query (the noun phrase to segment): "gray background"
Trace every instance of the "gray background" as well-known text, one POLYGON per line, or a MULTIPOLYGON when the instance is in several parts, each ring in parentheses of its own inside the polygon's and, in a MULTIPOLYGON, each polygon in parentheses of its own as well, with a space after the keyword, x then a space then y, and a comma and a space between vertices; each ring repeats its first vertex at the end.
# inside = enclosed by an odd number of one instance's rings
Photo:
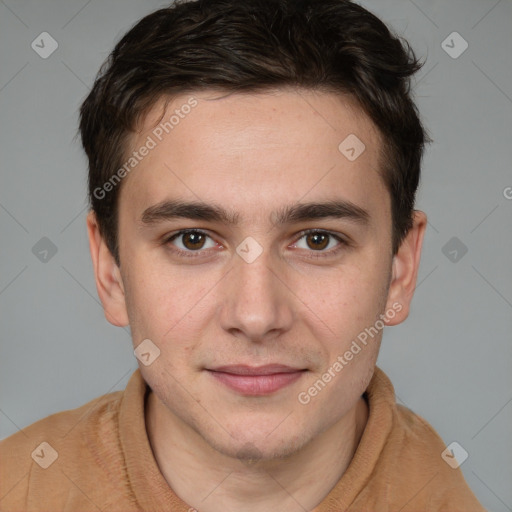
MULTIPOLYGON (((393 381, 400 401, 427 419, 447 443, 458 441, 470 454, 461 467, 467 480, 482 503, 491 511, 512 511, 512 340, 512 187, 512 68, 512 2, 508 0, 369 0, 362 3, 410 41, 416 52, 427 59, 416 80, 416 101, 434 142, 427 150, 417 206, 428 214, 429 221, 412 312, 406 324, 386 329, 379 364, 393 381), (442 49, 442 42, 456 30, 470 46, 455 59, 442 49)), ((1 356, 0 361, 0 437, 5 437, 49 414, 78 406, 106 392, 123 389, 136 366, 128 329, 115 328, 106 321, 96 293, 85 228, 86 202, 86 161, 76 140, 77 110, 88 91, 100 66, 118 39, 141 17, 166 4, 147 0, 42 0, 0 0, 0 79, 1 151, 0 226, 2 237, 0 263, 1 356), (59 43, 56 51, 44 60, 30 46, 45 30, 59 43), (31 250, 42 237, 50 239, 58 251, 42 262, 31 250)), ((461 40, 450 38, 445 43, 460 52, 461 40)))

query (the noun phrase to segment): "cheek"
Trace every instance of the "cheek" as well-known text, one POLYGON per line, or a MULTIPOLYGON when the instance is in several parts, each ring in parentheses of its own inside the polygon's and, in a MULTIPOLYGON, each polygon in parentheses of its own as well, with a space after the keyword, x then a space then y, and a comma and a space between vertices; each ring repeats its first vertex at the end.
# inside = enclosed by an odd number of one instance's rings
POLYGON ((178 291, 175 283, 167 276, 160 275, 155 270, 155 266, 149 262, 134 258, 130 260, 129 272, 126 278, 125 292, 127 308, 134 341, 141 337, 157 340, 164 334, 166 324, 167 329, 171 328, 179 312, 176 307, 183 303, 174 299, 173 303, 174 307, 170 307, 171 297, 176 296, 178 291))
POLYGON ((179 346, 183 349, 183 342, 193 337, 194 329, 201 329, 197 319, 198 313, 207 302, 206 297, 213 284, 218 280, 218 276, 206 276, 198 277, 193 269, 172 269, 170 265, 164 265, 159 261, 149 261, 147 255, 142 255, 132 259, 126 287, 126 301, 132 334, 135 342, 141 339, 150 338, 161 346, 177 346, 172 340, 180 340, 179 346), (184 336, 184 332, 188 332, 188 336, 184 336))
POLYGON ((313 315, 318 315, 333 332, 345 339, 355 334, 361 329, 374 322, 376 317, 386 305, 387 274, 381 263, 370 262, 362 259, 360 264, 344 267, 323 277, 309 278, 303 282, 301 296, 306 298, 305 302, 310 308, 313 315))

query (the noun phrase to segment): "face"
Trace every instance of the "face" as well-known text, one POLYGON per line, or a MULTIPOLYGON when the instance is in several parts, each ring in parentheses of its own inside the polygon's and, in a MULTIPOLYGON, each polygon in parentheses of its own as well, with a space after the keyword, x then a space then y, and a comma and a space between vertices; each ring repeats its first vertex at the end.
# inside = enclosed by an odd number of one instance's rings
POLYGON ((102 297, 108 317, 117 326, 129 322, 135 348, 144 340, 152 361, 148 366, 138 362, 144 378, 156 394, 170 421, 198 435, 217 451, 235 457, 282 457, 293 453, 347 416, 363 394, 374 370, 384 323, 396 323, 402 320, 408 301, 393 286, 393 259, 391 250, 391 203, 379 170, 380 137, 372 122, 349 100, 327 93, 283 90, 262 94, 187 94, 174 98, 161 120, 161 124, 174 117, 166 131, 160 123, 162 102, 147 116, 143 129, 130 141, 134 151, 145 145, 149 150, 123 180, 119 199, 120 272, 114 264, 112 287, 120 289, 102 297))

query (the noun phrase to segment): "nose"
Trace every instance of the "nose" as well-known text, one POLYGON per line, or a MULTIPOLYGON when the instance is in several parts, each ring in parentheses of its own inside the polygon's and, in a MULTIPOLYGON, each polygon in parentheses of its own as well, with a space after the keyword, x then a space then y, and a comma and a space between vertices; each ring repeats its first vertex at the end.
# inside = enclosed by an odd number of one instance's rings
POLYGON ((264 250, 252 263, 247 261, 237 255, 234 256, 234 266, 226 277, 223 288, 223 301, 220 312, 220 319, 221 327, 232 335, 248 341, 259 343, 274 339, 291 328, 294 319, 293 294, 286 286, 287 276, 290 272, 285 262, 274 256, 268 250, 264 250))

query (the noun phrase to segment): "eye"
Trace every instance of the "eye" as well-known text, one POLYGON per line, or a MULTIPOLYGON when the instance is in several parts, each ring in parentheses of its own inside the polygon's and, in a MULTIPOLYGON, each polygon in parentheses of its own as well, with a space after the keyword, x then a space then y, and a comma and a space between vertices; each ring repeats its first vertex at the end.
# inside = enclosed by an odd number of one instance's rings
POLYGON ((339 236, 333 233, 320 230, 309 230, 301 233, 299 240, 292 246, 296 248, 309 250, 309 252, 318 252, 322 254, 315 255, 312 257, 318 257, 327 256, 335 254, 345 246, 348 246, 348 242, 339 236))
POLYGON ((166 241, 166 244, 170 243, 176 247, 177 252, 181 253, 188 252, 198 252, 205 249, 215 248, 216 244, 210 236, 204 232, 199 230, 182 230, 169 237, 166 241), (209 246, 207 240, 209 239, 209 246))

